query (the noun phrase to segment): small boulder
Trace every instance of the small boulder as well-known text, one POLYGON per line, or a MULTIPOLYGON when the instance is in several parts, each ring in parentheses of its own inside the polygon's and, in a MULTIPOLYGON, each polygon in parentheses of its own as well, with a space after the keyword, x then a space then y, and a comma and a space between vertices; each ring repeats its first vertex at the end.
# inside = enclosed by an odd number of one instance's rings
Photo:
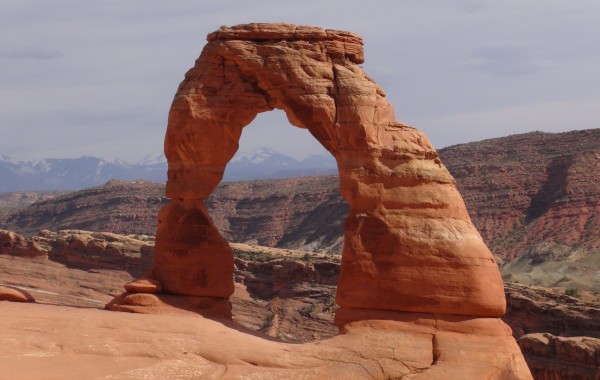
POLYGON ((162 286, 160 282, 156 280, 147 278, 143 278, 141 279, 137 279, 124 285, 125 291, 133 293, 158 293, 162 291, 162 286))
POLYGON ((0 301, 23 302, 35 302, 35 300, 31 294, 25 291, 16 288, 10 287, 0 286, 0 301))

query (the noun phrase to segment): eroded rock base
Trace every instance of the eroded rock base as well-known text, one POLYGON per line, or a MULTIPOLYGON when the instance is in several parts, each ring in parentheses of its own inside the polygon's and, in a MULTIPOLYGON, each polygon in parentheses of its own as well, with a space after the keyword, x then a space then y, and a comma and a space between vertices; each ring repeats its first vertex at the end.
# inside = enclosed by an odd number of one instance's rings
POLYGON ((426 333, 434 333, 439 330, 467 334, 474 334, 494 336, 512 336, 512 329, 499 318, 490 318, 470 317, 455 315, 422 313, 402 312, 382 310, 343 308, 337 309, 334 322, 341 332, 345 331, 348 325, 356 325, 369 322, 369 324, 386 330, 391 329, 402 331, 408 329, 412 331, 417 330, 426 333))

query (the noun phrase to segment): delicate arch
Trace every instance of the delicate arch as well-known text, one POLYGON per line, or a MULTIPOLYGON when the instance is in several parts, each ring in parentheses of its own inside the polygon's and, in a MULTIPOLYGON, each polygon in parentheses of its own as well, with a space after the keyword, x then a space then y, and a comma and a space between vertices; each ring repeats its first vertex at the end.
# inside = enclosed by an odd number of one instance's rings
POLYGON ((173 199, 160 210, 153 275, 168 293, 197 296, 227 297, 233 293, 233 254, 212 223, 203 202, 220 183, 226 165, 236 152, 242 129, 260 113, 277 108, 285 112, 291 124, 308 130, 337 159, 341 191, 349 205, 337 299, 339 321, 368 309, 482 316, 501 316, 505 308, 502 282, 494 259, 471 222, 453 179, 441 162, 427 138, 420 131, 398 122, 384 92, 358 65, 363 61, 362 40, 353 33, 285 24, 251 24, 238 26, 211 33, 202 53, 177 90, 170 112, 164 148, 169 164, 167 196, 173 199))

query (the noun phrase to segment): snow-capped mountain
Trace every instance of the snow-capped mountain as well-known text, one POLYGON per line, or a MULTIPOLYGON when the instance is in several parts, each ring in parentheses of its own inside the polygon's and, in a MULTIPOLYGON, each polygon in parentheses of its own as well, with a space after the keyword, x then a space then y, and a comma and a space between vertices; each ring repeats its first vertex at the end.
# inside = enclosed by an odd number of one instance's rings
POLYGON ((160 181, 166 181, 166 162, 160 167, 153 167, 149 165, 131 165, 118 158, 104 159, 88 156, 78 158, 58 159, 45 159, 37 161, 19 161, 3 156, 0 160, 0 192, 4 192, 24 190, 76 190, 94 186, 104 183, 112 179, 146 179, 160 181))
POLYGON ((248 152, 238 152, 228 164, 224 174, 224 180, 229 181, 233 181, 270 178, 286 178, 313 175, 333 174, 336 167, 335 161, 329 153, 311 156, 301 161, 295 159, 267 147, 260 147, 248 152))
POLYGON ((277 152, 268 147, 260 147, 249 152, 238 152, 230 162, 230 164, 243 165, 279 165, 284 166, 293 165, 298 162, 290 157, 277 152))
POLYGON ((167 163, 167 160, 164 153, 162 152, 158 153, 154 152, 147 155, 135 164, 138 165, 148 165, 163 164, 167 163))
POLYGON ((302 160, 301 163, 303 167, 326 168, 336 168, 337 164, 334 157, 328 152, 324 152, 322 153, 309 156, 302 160))
MULTIPOLYGON (((130 164, 118 158, 100 158, 88 156, 64 159, 45 159, 37 161, 21 161, 0 155, 0 192, 27 190, 77 190, 102 184, 112 179, 121 179, 125 180, 140 179, 164 182, 167 176, 167 160, 162 152, 148 155, 135 164, 130 164)), ((327 153, 312 156, 300 161, 266 147, 262 147, 245 153, 238 153, 227 166, 224 176, 224 181, 233 181, 272 178, 286 178, 313 175, 335 174, 335 160, 327 153)))

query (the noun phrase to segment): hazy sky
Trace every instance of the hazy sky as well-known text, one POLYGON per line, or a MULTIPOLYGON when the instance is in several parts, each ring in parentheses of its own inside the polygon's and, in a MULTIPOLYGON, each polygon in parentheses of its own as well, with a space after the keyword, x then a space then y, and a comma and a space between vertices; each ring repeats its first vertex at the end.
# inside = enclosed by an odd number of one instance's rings
MULTIPOLYGON (((287 22, 354 31, 364 37, 366 57, 364 69, 384 88, 399 120, 418 127, 430 137, 436 147, 536 130, 559 131, 600 127, 600 0, 507 0, 485 1, 467 0, 311 1, 270 1, 225 0, 221 1, 107 0, 97 1, 67 0, 0 0, 0 154, 24 160, 50 157, 117 156, 133 163, 149 153, 161 152, 169 106, 177 86, 204 46, 206 34, 223 25, 257 22, 287 22)), ((242 150, 264 145, 299 158, 319 151, 320 147, 306 131, 290 126, 281 111, 262 114, 243 132, 242 150)))

